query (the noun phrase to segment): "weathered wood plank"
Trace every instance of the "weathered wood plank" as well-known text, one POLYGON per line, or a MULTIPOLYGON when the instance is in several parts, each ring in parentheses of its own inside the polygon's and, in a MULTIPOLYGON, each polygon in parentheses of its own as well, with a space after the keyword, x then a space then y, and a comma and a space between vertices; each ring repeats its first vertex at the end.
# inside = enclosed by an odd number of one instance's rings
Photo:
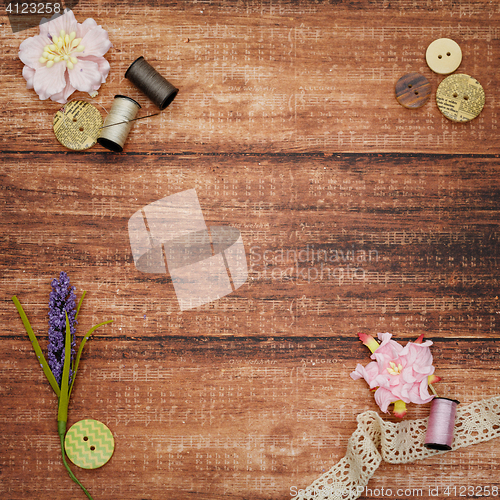
MULTIPOLYGON (((289 2, 170 2, 147 2, 137 6, 128 2, 80 1, 75 11, 79 20, 92 16, 109 31, 114 47, 107 55, 113 70, 95 102, 109 111, 115 94, 124 94, 140 101, 143 116, 157 111, 153 104, 124 78, 125 69, 141 54, 181 91, 173 104, 158 117, 136 123, 126 146, 126 151, 320 152, 383 151, 466 153, 472 152, 499 153, 498 132, 498 105, 495 86, 500 34, 498 6, 487 0, 472 3, 407 1, 391 2, 289 2), (425 63, 425 50, 432 41, 442 37, 454 38, 462 48, 463 60, 459 70, 478 79, 486 91, 486 107, 478 118, 467 124, 456 124, 443 117, 435 104, 435 90, 443 77, 432 72, 425 63), (394 87, 398 79, 410 71, 421 72, 431 83, 433 91, 429 104, 418 110, 408 110, 397 104, 394 87)), ((5 61, 0 71, 4 85, 2 147, 13 151, 26 149, 63 151, 52 132, 52 117, 60 106, 56 103, 40 102, 32 90, 25 90, 21 61, 17 57, 18 47, 28 32, 13 34, 6 28, 0 33, 5 61)))
MULTIPOLYGON (((4 244, 2 269, 10 295, 16 293, 37 320, 46 304, 51 280, 66 268, 79 289, 91 291, 85 303, 94 323, 111 316, 113 335, 274 336, 350 336, 360 330, 406 332, 416 336, 425 331, 442 337, 499 337, 497 284, 498 234, 498 159, 491 157, 333 156, 273 156, 125 156, 118 165, 104 156, 7 155, 4 171, 2 202, 4 206, 4 244), (194 187, 208 226, 226 225, 240 229, 246 251, 249 276, 246 284, 221 300, 182 313, 170 276, 138 272, 133 263, 127 226, 129 217, 137 210, 161 198, 194 187)), ((2 316, 12 318, 10 306, 2 305, 2 316)), ((4 334, 14 334, 11 319, 5 325, 4 334)))
MULTIPOLYGON (((359 362, 368 363, 368 350, 354 339, 176 339, 169 338, 134 341, 109 338, 104 334, 87 346, 70 411, 71 424, 83 418, 93 418, 105 422, 115 434, 116 450, 111 461, 102 470, 78 472, 97 498, 223 498, 288 499, 293 488, 303 488, 343 457, 348 438, 356 426, 356 415, 363 411, 377 408, 365 382, 351 380, 349 374, 359 362)), ((3 468, 2 489, 4 498, 16 499, 28 496, 79 497, 58 461, 58 444, 55 429, 56 402, 38 367, 26 335, 2 341, 1 376, 7 383, 2 389, 4 435, 6 446, 3 456, 12 466, 3 468)), ((405 466, 383 466, 370 485, 374 488, 423 488, 426 493, 430 486, 498 484, 499 468, 495 443, 491 442, 405 466)), ((435 386, 441 394, 457 398, 465 403, 495 395, 500 381, 497 341, 434 339, 433 352, 438 373, 444 380, 435 386)), ((429 405, 409 405, 408 419, 428 416, 429 405)))

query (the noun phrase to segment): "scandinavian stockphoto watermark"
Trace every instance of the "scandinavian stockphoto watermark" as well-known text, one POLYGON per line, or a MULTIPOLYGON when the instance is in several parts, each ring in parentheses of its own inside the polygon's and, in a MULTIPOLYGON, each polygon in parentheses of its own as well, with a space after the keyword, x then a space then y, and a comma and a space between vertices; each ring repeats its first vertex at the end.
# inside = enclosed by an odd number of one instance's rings
MULTIPOLYGON (((351 486, 346 488, 336 489, 336 491, 346 498, 355 496, 357 498, 361 496, 380 499, 385 498, 403 498, 401 497, 410 498, 422 498, 424 495, 424 491, 431 496, 430 489, 429 487, 429 493, 422 488, 386 488, 382 487, 378 488, 370 488, 367 486, 351 486)), ((295 486, 290 486, 290 496, 294 497, 298 495, 303 495, 307 493, 308 497, 316 497, 321 498, 321 494, 324 493, 324 489, 320 486, 312 486, 306 489, 308 490, 299 489, 295 486)))
POLYGON ((299 249, 264 249, 259 246, 250 246, 250 271, 253 276, 262 279, 285 280, 309 283, 317 281, 331 281, 339 285, 350 283, 360 283, 365 279, 366 271, 366 266, 379 262, 379 252, 374 249, 357 249, 353 246, 347 249, 318 247, 309 244, 299 249))
POLYGON ((141 272, 153 274, 170 274, 177 298, 182 311, 194 308, 228 295, 246 282, 248 275, 246 255, 241 235, 239 230, 228 226, 215 226, 207 227, 195 189, 190 189, 166 197, 154 202, 135 212, 129 220, 128 227, 131 249, 136 268, 141 272))
MULTIPOLYGON (((360 497, 380 499, 385 498, 399 499, 426 498, 430 497, 437 498, 449 498, 466 497, 470 498, 487 497, 500 497, 500 489, 498 485, 455 485, 429 485, 417 488, 407 487, 385 487, 353 486, 336 491, 344 497, 360 497)), ((290 486, 290 496, 294 497, 307 494, 307 498, 321 498, 325 495, 322 485, 311 486, 305 490, 300 489, 295 486, 290 486)))

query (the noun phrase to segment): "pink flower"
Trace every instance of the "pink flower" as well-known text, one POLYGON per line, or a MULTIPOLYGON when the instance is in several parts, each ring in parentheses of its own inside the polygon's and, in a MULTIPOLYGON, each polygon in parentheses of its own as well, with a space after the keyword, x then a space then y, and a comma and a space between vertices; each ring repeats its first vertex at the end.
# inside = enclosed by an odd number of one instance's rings
MULTIPOLYGON (((431 401, 434 396, 428 393, 429 377, 434 374, 433 359, 429 348, 432 344, 431 340, 423 342, 421 338, 414 342, 408 342, 404 348, 398 342, 391 340, 392 335, 388 333, 379 333, 378 337, 381 343, 371 356, 372 361, 365 367, 358 363, 355 371, 350 374, 354 381, 363 378, 369 385, 371 390, 377 388, 375 392, 375 400, 383 412, 387 412, 389 404, 402 400, 396 416, 403 416, 406 412, 404 403, 413 403, 422 404, 431 401)), ((366 337, 360 339, 366 343, 366 337)))
POLYGON ((71 10, 66 10, 64 14, 45 23, 40 25, 40 34, 25 40, 20 44, 19 57, 25 65, 22 73, 27 82, 27 88, 35 90, 41 100, 50 99, 65 104, 68 98, 75 90, 92 93, 100 88, 101 84, 105 82, 111 66, 103 56, 112 46, 106 31, 90 18, 79 24, 71 10))

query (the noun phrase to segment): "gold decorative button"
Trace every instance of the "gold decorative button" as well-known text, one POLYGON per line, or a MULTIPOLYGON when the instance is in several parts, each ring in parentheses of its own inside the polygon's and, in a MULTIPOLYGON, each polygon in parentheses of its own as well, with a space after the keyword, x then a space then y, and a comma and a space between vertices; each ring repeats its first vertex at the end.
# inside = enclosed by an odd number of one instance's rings
POLYGON ((67 102, 55 115, 53 122, 53 127, 56 137, 61 144, 69 149, 79 151, 87 149, 91 147, 96 143, 103 125, 103 120, 101 114, 94 106, 87 102, 79 100, 67 102))
POLYGON ((473 78, 465 74, 453 74, 444 79, 438 87, 436 94, 437 105, 441 112, 449 119, 456 122, 466 122, 472 120, 480 114, 485 104, 485 93, 483 88, 479 82, 473 78))
POLYGON ((462 60, 462 52, 459 45, 453 40, 446 38, 442 38, 434 41, 428 46, 426 53, 426 61, 431 70, 439 74, 450 74, 458 68, 462 60))
POLYGON ((396 84, 395 91, 398 102, 403 106, 407 108, 418 108, 424 105, 427 101, 431 93, 431 85, 427 79, 422 75, 416 72, 412 72, 400 78, 396 84))
POLYGON ((75 423, 68 431, 65 437, 65 449, 68 456, 73 463, 81 468, 90 469, 96 469, 108 462, 112 455, 114 450, 114 439, 112 434, 108 427, 101 422, 90 419, 86 419, 75 423))

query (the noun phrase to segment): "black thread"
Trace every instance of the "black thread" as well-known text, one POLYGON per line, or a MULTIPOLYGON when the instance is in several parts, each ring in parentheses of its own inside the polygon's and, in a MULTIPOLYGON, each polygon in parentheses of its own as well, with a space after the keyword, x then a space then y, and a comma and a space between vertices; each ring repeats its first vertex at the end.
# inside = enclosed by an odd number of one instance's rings
POLYGON ((130 66, 125 73, 125 77, 144 93, 161 110, 165 109, 174 99, 179 90, 169 82, 161 75, 145 60, 143 56, 139 56, 130 66))

